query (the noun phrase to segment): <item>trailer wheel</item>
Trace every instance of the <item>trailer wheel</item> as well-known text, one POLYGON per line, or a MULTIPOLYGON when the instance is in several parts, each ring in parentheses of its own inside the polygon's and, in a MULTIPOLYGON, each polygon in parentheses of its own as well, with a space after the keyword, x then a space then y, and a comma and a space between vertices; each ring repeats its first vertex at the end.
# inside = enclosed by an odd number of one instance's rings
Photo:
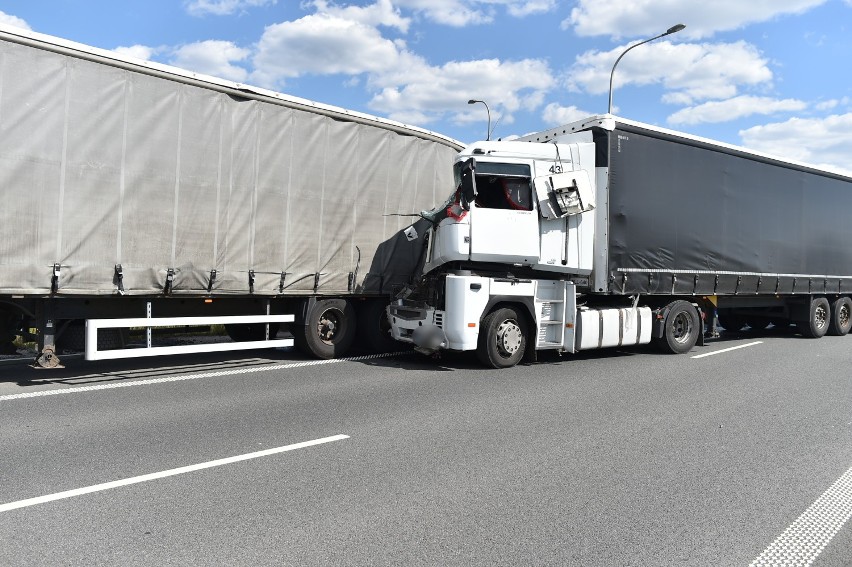
POLYGON ((368 300, 359 303, 357 311, 358 339, 359 346, 375 353, 385 353, 400 348, 402 344, 393 339, 390 333, 390 324, 387 313, 388 299, 368 300))
POLYGON ((841 297, 831 302, 830 309, 831 317, 828 334, 836 336, 843 336, 849 333, 852 328, 852 300, 848 297, 841 297))
POLYGON ((822 338, 828 331, 830 326, 831 316, 831 307, 827 299, 823 297, 816 297, 811 300, 809 311, 809 317, 807 321, 798 321, 797 326, 802 335, 808 338, 822 338))
POLYGON ((690 351, 695 345, 701 331, 701 324, 698 313, 694 306, 686 301, 679 300, 670 304, 664 325, 663 336, 655 339, 656 344, 664 353, 679 354, 690 351))
POLYGON ((355 310, 349 301, 341 299, 325 299, 314 302, 306 315, 305 326, 294 329, 294 344, 303 353, 324 359, 329 359, 344 356, 349 350, 356 335, 356 321, 355 310))
POLYGON ((483 319, 480 330, 477 356, 483 364, 492 368, 507 368, 516 365, 524 355, 527 343, 527 327, 525 319, 513 308, 508 307, 498 309, 490 313, 483 319))
MULTIPOLYGON (((226 334, 235 342, 255 341, 262 341, 266 339, 266 333, 265 324, 261 323, 247 323, 245 324, 226 324, 225 327, 226 334)), ((276 337, 280 328, 280 323, 269 323, 269 338, 272 339, 276 337)))

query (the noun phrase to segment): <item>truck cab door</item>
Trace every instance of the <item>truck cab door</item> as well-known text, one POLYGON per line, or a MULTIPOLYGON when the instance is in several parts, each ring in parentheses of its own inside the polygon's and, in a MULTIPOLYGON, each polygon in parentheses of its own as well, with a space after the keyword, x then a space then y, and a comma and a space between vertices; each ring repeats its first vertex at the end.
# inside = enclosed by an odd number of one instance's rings
POLYGON ((470 259, 474 261, 495 262, 528 265, 537 264, 539 255, 539 227, 538 214, 534 206, 535 199, 530 168, 528 164, 514 164, 477 161, 475 174, 476 196, 470 207, 471 236, 470 241, 470 259))

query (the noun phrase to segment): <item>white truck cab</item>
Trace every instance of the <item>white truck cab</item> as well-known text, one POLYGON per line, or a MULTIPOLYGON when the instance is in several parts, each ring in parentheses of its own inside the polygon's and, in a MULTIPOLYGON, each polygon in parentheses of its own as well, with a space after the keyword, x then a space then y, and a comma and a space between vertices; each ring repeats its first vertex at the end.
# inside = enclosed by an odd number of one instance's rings
POLYGON ((447 202, 424 215, 431 220, 422 283, 388 308, 393 338, 414 344, 419 351, 430 354, 442 349, 478 351, 483 362, 496 368, 517 364, 530 342, 536 350, 551 349, 573 352, 582 349, 650 342, 651 309, 628 306, 621 309, 591 310, 577 305, 577 281, 587 284, 593 269, 597 196, 595 150, 590 133, 572 134, 567 142, 548 143, 508 142, 479 142, 464 149, 457 157, 455 168, 456 189, 447 202))

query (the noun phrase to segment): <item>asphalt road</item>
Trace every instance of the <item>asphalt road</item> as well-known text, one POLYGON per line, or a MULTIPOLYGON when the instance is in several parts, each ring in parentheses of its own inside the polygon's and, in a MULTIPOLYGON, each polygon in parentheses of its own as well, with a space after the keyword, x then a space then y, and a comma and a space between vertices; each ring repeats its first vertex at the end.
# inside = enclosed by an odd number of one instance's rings
MULTIPOLYGON (((435 361, 412 354, 318 364, 288 353, 264 353, 252 358, 200 357, 101 363, 69 362, 69 368, 52 372, 7 365, 0 367, 0 506, 124 479, 136 479, 128 484, 0 511, 0 565, 749 565, 852 467, 852 338, 803 339, 771 332, 760 336, 742 334, 678 356, 659 355, 649 348, 600 351, 573 357, 550 356, 537 363, 500 371, 481 369, 472 356, 451 356, 435 361), (222 464, 218 460, 335 436, 347 436, 319 444, 222 464), (691 357, 740 345, 750 346, 702 358, 691 357), (169 475, 138 482, 140 475, 163 472, 169 475)), ((814 561, 815 566, 852 565, 852 525, 843 524, 814 561)), ((784 549, 770 553, 768 564, 779 564, 784 549)))

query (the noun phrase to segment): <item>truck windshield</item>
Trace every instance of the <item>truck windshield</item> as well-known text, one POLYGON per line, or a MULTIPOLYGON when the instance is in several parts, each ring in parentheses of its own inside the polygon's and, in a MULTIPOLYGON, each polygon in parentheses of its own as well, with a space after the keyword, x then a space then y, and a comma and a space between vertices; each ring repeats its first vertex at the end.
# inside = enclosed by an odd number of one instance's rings
POLYGON ((533 207, 530 166, 522 164, 516 164, 477 162, 475 179, 477 189, 476 206, 482 208, 518 210, 530 211, 533 207))

